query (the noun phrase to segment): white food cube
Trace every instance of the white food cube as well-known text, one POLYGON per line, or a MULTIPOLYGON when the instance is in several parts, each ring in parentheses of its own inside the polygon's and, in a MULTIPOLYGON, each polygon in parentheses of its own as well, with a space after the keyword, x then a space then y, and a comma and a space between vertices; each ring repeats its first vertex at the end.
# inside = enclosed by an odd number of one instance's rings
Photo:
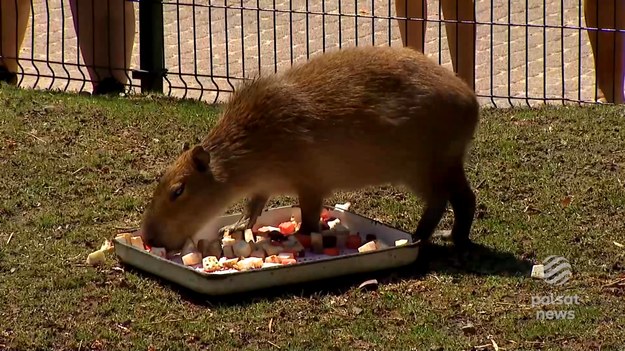
POLYGON ((220 266, 224 267, 225 268, 234 268, 239 259, 235 257, 236 258, 226 258, 222 257, 218 262, 220 266))
POLYGON ((125 243, 129 245, 132 245, 131 239, 132 235, 129 233, 123 233, 119 234, 114 238, 121 242, 125 243))
POLYGON ((254 242, 254 235, 251 229, 246 229, 244 233, 244 240, 247 242, 254 242))
POLYGON ((167 254, 166 249, 161 247, 151 247, 150 249, 150 253, 157 256, 164 258, 166 258, 167 254))
POLYGON ((408 240, 406 239, 399 239, 401 240, 396 240, 395 242, 395 246, 400 246, 408 244, 408 240))
POLYGON ((137 235, 138 236, 132 236, 131 239, 131 245, 142 250, 146 250, 145 249, 143 242, 142 237, 137 235))
POLYGON ((264 261, 260 258, 254 257, 249 257, 244 259, 237 262, 235 267, 239 270, 248 270, 258 268, 262 268, 263 262, 264 261))
POLYGON ((95 265, 93 266, 103 263, 105 260, 105 256, 103 251, 102 250, 98 250, 89 254, 86 261, 88 265, 95 265))
POLYGON ((234 256, 239 257, 245 257, 243 258, 249 257, 252 251, 252 248, 248 242, 243 240, 239 240, 234 244, 233 249, 234 256))
POLYGON ((189 266, 200 264, 202 261, 202 257, 200 253, 198 252, 192 252, 182 256, 182 258, 183 264, 189 266))
POLYGON ((208 256, 203 258, 202 262, 203 268, 206 271, 211 272, 220 269, 219 261, 218 260, 216 256, 208 256))
POLYGON ((542 265, 535 265, 532 267, 531 276, 533 278, 540 279, 544 279, 544 266, 542 265))
POLYGON ((361 253, 366 252, 373 251, 377 249, 377 246, 375 241, 370 241, 365 244, 359 247, 358 250, 361 253))

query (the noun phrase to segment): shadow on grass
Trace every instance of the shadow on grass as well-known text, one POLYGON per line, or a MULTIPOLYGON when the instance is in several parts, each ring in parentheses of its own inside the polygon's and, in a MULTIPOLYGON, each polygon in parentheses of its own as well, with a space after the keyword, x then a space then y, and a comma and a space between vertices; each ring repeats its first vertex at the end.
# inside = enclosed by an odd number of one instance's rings
POLYGON ((238 305, 243 306, 263 300, 273 300, 295 296, 310 298, 319 295, 340 295, 351 289, 356 288, 366 280, 375 279, 381 284, 385 284, 410 280, 418 280, 431 273, 452 275, 497 276, 503 277, 518 276, 528 276, 532 266, 532 262, 518 258, 509 253, 494 250, 476 243, 472 259, 461 264, 454 259, 453 246, 432 244, 426 250, 421 252, 417 261, 407 266, 367 273, 361 273, 299 284, 270 288, 225 296, 206 296, 165 280, 157 276, 126 265, 126 271, 150 277, 159 283, 163 288, 170 289, 180 294, 182 298, 192 303, 204 306, 227 305, 238 305))

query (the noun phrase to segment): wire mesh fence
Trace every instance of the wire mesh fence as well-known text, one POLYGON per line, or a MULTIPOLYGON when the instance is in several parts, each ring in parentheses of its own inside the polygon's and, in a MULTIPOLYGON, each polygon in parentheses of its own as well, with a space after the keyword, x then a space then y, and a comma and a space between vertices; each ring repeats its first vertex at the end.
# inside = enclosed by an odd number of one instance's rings
MULTIPOLYGON (((216 102, 224 101, 241 80, 260 74, 279 72, 314 55, 355 45, 402 45, 395 0, 183 0, 125 0, 135 8, 133 45, 129 57, 130 65, 126 68, 127 87, 132 93, 141 91, 140 72, 131 72, 149 66, 149 55, 160 54, 154 60, 166 69, 162 91, 167 95, 216 102), (149 13, 144 13, 147 1, 153 5, 149 13), (162 20, 162 30, 151 32, 155 24, 159 26, 162 20), (155 20, 162 8, 162 18, 155 20)), ((500 107, 546 103, 593 102, 596 98, 595 67, 581 0, 478 0, 474 3, 476 28, 475 57, 475 88, 482 104, 500 107)), ((31 3, 27 28, 19 56, 18 80, 21 87, 75 91, 91 91, 90 77, 77 39, 73 13, 66 0, 25 0, 31 3)), ((429 1, 427 5, 427 26, 424 43, 424 52, 445 67, 452 69, 444 21, 454 22, 443 18, 440 1, 429 1)), ((118 40, 111 40, 107 43, 95 40, 94 46, 122 44, 118 40)), ((2 0, 17 3, 24 0, 2 0)), ((106 29, 96 28, 95 33, 106 29)), ((8 34, 3 33, 3 43, 8 34)))

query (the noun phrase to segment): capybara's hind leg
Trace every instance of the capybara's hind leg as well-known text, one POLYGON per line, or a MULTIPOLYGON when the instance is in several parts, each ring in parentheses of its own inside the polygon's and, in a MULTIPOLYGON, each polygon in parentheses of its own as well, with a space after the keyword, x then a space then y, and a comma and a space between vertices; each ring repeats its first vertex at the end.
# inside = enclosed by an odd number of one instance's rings
POLYGON ((431 196, 426 201, 425 207, 422 213, 416 229, 413 235, 413 242, 420 240, 423 244, 427 244, 445 212, 447 204, 447 199, 445 195, 440 194, 435 196, 431 196))
POLYGON ((253 227, 265 206, 268 201, 269 197, 263 194, 255 194, 247 201, 245 210, 241 217, 238 221, 233 224, 222 227, 219 231, 219 235, 223 236, 226 230, 230 233, 233 233, 239 231, 244 231, 253 227))
POLYGON ((300 234, 309 235, 313 232, 319 232, 320 228, 320 219, 323 202, 323 197, 314 191, 299 191, 298 197, 301 213, 301 224, 298 233, 300 234))
POLYGON ((454 244, 460 252, 466 250, 471 246, 471 241, 469 237, 476 209, 476 197, 470 186, 464 170, 461 164, 453 167, 450 171, 448 178, 450 197, 449 201, 454 212, 454 222, 451 234, 454 244))

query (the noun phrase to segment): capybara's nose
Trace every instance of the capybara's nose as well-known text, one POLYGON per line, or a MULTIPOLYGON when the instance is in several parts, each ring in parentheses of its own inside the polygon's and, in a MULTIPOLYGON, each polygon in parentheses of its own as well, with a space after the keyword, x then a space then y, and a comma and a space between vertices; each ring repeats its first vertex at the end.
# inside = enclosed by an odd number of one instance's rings
POLYGON ((157 237, 158 239, 158 227, 152 222, 150 221, 146 221, 140 231, 140 234, 142 238, 144 243, 149 246, 158 246, 157 237))

